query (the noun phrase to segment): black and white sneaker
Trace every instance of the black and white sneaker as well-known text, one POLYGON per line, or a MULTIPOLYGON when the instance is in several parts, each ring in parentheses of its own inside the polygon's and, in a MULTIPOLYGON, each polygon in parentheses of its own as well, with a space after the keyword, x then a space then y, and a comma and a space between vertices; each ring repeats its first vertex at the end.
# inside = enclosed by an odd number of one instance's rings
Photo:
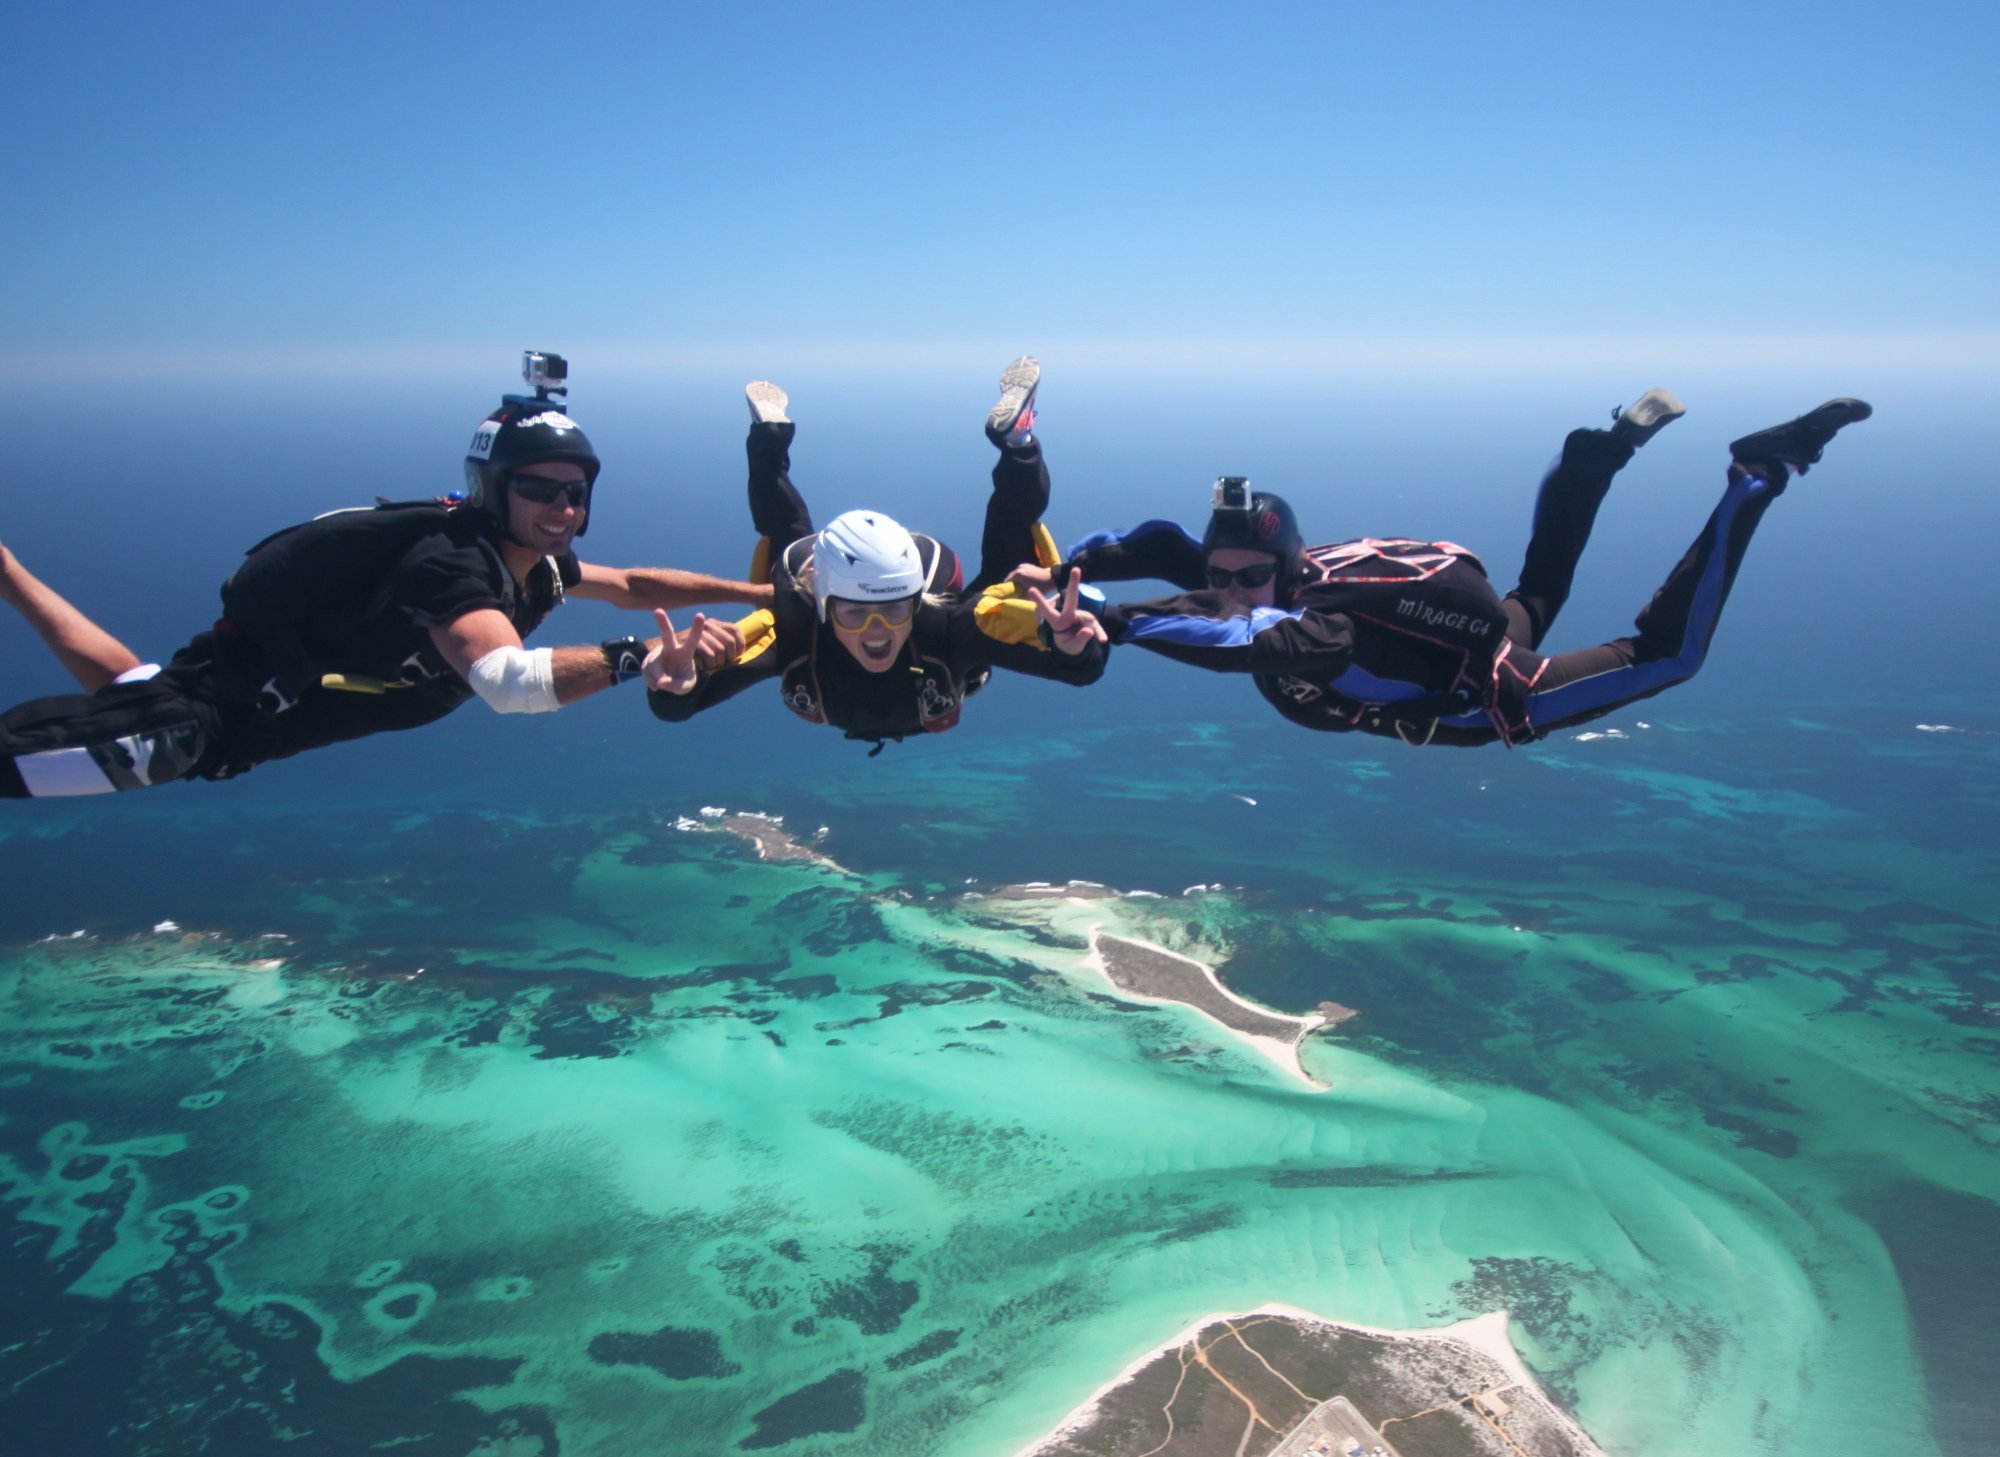
POLYGON ((1033 357, 1023 356, 1010 363, 1001 376, 1001 397, 989 412, 985 426, 986 433, 995 444, 1003 448, 1023 446, 1031 442, 1035 415, 1034 404, 1040 371, 1038 362, 1033 357))
POLYGON ((1637 448, 1643 445, 1662 429, 1685 414, 1685 408, 1673 394, 1663 388, 1654 388, 1643 394, 1630 405, 1613 411, 1613 424, 1609 433, 1637 448))
POLYGON ((1731 459, 1745 466, 1776 462, 1789 466, 1802 475, 1820 459, 1825 445, 1845 426, 1871 418, 1872 406, 1858 399, 1842 397, 1830 400, 1789 422, 1760 431, 1731 442, 1731 459))
POLYGON ((745 393, 753 421, 757 423, 788 423, 788 396, 781 388, 767 381, 758 380, 747 383, 745 393))

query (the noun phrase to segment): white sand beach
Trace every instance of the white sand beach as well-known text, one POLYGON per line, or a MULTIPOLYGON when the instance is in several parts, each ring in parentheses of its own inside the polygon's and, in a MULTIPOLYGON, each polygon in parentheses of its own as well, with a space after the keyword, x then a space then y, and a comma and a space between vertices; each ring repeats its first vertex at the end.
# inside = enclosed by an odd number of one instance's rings
POLYGON ((1306 1035, 1326 1025, 1329 1019, 1322 1015, 1298 1016, 1275 1011, 1241 997, 1223 985, 1212 967, 1195 959, 1131 937, 1115 935, 1094 924, 1090 931, 1091 952, 1078 964, 1119 998, 1141 1003, 1187 1007, 1273 1065, 1282 1075, 1319 1091, 1328 1085, 1307 1072, 1298 1053, 1306 1035), (1217 998, 1242 1009, 1248 1017, 1265 1024, 1276 1024, 1290 1029, 1287 1035, 1267 1035, 1232 1026, 1202 1007, 1181 997, 1157 995, 1139 989, 1116 977, 1106 958, 1107 941, 1139 948, 1152 957, 1168 960, 1199 976, 1217 998))

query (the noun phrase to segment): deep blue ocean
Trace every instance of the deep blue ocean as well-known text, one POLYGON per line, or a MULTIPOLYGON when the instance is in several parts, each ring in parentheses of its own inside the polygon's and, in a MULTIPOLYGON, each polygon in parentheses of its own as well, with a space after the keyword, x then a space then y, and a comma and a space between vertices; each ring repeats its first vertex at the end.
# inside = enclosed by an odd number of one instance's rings
MULTIPOLYGON (((1596 726, 1618 735, 1466 752, 1307 734, 1268 712, 1248 684, 1119 653, 1087 691, 1003 677, 969 705, 961 729, 881 754, 799 723, 754 691, 684 727, 653 720, 635 687, 556 714, 504 720, 475 706, 418 732, 324 750, 230 783, 60 804, 10 804, 0 827, 0 1217, 32 1276, 0 1345, 0 1411, 36 1434, 32 1451, 351 1451, 394 1437, 423 1451, 621 1451, 604 1396, 554 1350, 595 1337, 581 1296, 540 1325, 449 1325, 453 1289, 497 1312, 503 1275, 553 1292, 562 1257, 527 1237, 460 1268, 422 1231, 416 1177, 352 1209, 273 1192, 299 1179, 287 1133, 443 1128, 455 1052, 494 1041, 466 1008, 541 1008, 507 1087, 569 1058, 629 1069, 664 1051, 712 1090, 754 1087, 728 1059, 754 1045, 795 1057, 786 1072, 815 1130, 837 1128, 950 1194, 875 1196, 896 1238, 840 1234, 799 1214, 786 1239, 735 1190, 752 1155, 713 1152, 766 1126, 768 1142, 806 1163, 829 1156, 748 1092, 689 1119, 686 1146, 715 1159, 713 1184, 653 1200, 631 1169, 615 1186, 635 1210, 701 1209, 704 1231, 657 1287, 689 1300, 657 1335, 687 1353, 662 1388, 692 1450, 1016 1451, 1129 1359, 1172 1284, 1201 1311, 1262 1297, 1349 1320, 1423 1326, 1507 1304, 1530 1364, 1611 1451, 1807 1454, 1852 1418, 1843 1383, 1883 1380, 1899 1437, 1887 1450, 1969 1457, 2000 1447, 2000 609, 1983 553, 2000 527, 2000 460, 1977 381, 1719 371, 1705 377, 1070 377, 1045 358, 1041 432, 1056 488, 1049 522, 1061 542, 1101 526, 1171 515, 1199 529, 1211 480, 1233 473, 1288 496, 1313 540, 1406 534, 1470 547, 1504 587, 1518 566, 1539 475, 1565 435, 1656 383, 1690 408, 1615 483, 1550 648, 1624 632, 1721 489, 1728 440, 1838 394, 1863 394, 1875 413, 1770 511, 1738 581, 1706 667, 1688 684, 1596 726), (1240 1107, 1216 1120, 1293 1119, 1281 1152, 1176 1145, 1123 1178, 1189 1178, 1173 1197, 1212 1215, 1206 1264, 1145 1266, 1145 1295, 1112 1310, 1075 1296, 1134 1249, 1079 1222, 1039 1287, 1026 1274, 1018 1291, 966 1253, 954 1199, 992 1204, 869 1124, 836 1076, 807 1062, 798 1018, 815 997, 846 1005, 892 941, 931 969, 898 972, 896 1038, 958 996, 1029 1028, 1049 1012, 1030 954, 955 900, 969 886, 1078 879, 1165 895, 1160 938, 1219 951, 1228 983, 1292 1012, 1332 998, 1365 1010, 1339 1065, 1393 1091, 1339 1117, 1201 1065, 1240 1107), (1368 1208, 1410 1269, 1357 1274, 1357 1204, 1293 1210, 1301 1144, 1338 1142, 1340 1126, 1376 1129, 1366 1167, 1463 1159, 1496 1191, 1488 1224, 1475 1204, 1421 1205, 1456 1184, 1368 1208), (178 949, 164 963, 155 924, 217 932, 215 958, 249 958, 262 933, 295 937, 314 1024, 347 1030, 302 1042, 178 949), (827 826, 825 847, 869 892, 836 892, 670 827, 703 805, 783 815, 796 832, 827 826), (230 1407, 199 1395, 215 1356, 160 1343, 117 1313, 177 1270, 192 1308, 245 1353, 238 1377, 259 1395, 230 1407), (241 1372, 281 1364, 244 1324, 280 1308, 324 1331, 311 1411, 265 1420, 277 1399, 241 1372), (741 1246, 768 1264, 861 1259, 860 1295, 825 1296, 768 1339, 758 1322, 785 1308, 782 1280, 745 1294, 741 1246), (753 1007, 763 1038, 696 1048, 676 995, 753 1007), (1022 1289, 1069 1290, 1073 1347, 1004 1333, 1022 1289), (1474 1154, 1419 1126, 1422 1089, 1480 1107, 1491 1139, 1474 1154), (402 1273, 352 1281, 311 1269, 313 1240, 402 1273), (240 1084, 229 1137, 201 1134, 202 1087, 240 1084), (278 1051, 352 1101, 337 1127, 312 1105, 304 1072, 278 1077, 278 1051), (1658 1420, 1623 1394, 1644 1384, 1680 1394, 1686 1416, 1658 1420), (453 968, 421 1003, 385 967, 453 968), (113 1385, 101 1428, 85 1407, 90 1351, 113 1385), (343 1316, 327 1290, 408 1291, 343 1316), (35 943, 88 932, 87 965, 35 943), (1522 1151, 1576 1136, 1575 1168, 1522 1151), (141 1216, 208 1242, 140 1241, 141 1216), (1260 1296, 1235 1262, 1290 1272, 1260 1296), (881 896, 940 918, 918 933, 881 896)), ((6 464, 0 541, 143 655, 165 657, 217 611, 216 588, 244 547, 280 525, 378 495, 410 499, 456 486, 469 430, 504 387, 494 380, 59 383, 41 390, 6 464)), ((752 545, 742 497, 740 380, 681 374, 596 382, 580 359, 573 408, 606 462, 580 556, 739 575, 752 545)), ((824 367, 779 377, 792 392, 795 477, 820 518, 865 504, 975 551, 991 452, 980 425, 995 368, 866 378, 824 367)), ((1077 1032, 1076 1064, 1136 1035, 1132 1072, 1093 1073, 1118 1095, 1180 1073, 1129 1012, 1077 1032)), ((576 1099, 562 1138, 523 1167, 594 1169, 608 1084, 535 1095, 576 1099)), ((0 618, 11 698, 69 691, 61 672, 12 618, 0 618)), ((595 641, 644 624, 592 603, 567 606, 543 642, 595 641)), ((1125 1197, 1047 1153, 1050 1183, 1092 1209, 1125 1197)), ((1060 1084, 1059 1040, 999 1055, 1060 1084)), ((452 1144, 426 1143, 424 1177, 452 1179, 452 1144)), ((1060 1118, 1019 1111, 1019 1127, 1059 1144, 1060 1118)))

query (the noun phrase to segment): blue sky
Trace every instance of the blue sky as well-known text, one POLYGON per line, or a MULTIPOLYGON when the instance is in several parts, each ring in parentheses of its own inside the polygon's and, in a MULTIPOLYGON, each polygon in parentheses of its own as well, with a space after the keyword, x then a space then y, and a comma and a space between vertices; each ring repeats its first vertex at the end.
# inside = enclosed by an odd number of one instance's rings
POLYGON ((1992 5, 1699 4, 1655 9, 1593 5, 422 5, 77 5, 9 8, 8 221, 0 227, 0 338, 68 378, 145 374, 172 357, 194 373, 343 374, 383 350, 395 369, 460 376, 536 340, 612 369, 860 359, 917 372, 1033 346, 1081 366, 1292 365, 1415 371, 1454 361, 1531 368, 1595 361, 1866 362, 1987 374, 2000 371, 1999 89, 1992 85, 2000 22, 1992 5))
MULTIPOLYGON (((1463 540, 1505 577, 1517 562, 1536 476, 1565 433, 1656 384, 1680 392, 1690 417, 1648 448, 1601 522, 1571 616, 1588 641, 1614 633, 1690 537, 1718 487, 1726 441, 1841 393, 1877 406, 1766 535, 1734 609, 1745 646, 1704 672, 1708 688, 1788 662, 1805 681, 1837 684, 1866 650, 1955 689, 1958 635, 1926 624, 1988 620, 1986 577, 1942 570, 1855 618, 1853 583, 1880 581, 1879 543, 1919 525, 1931 541, 1989 540, 2000 524, 1989 419, 2000 376, 2000 6, 1692 5, 1657 10, 1597 5, 417 5, 84 4, 9 7, 8 186, 0 226, 0 345, 38 414, 10 443, 9 492, 0 538, 147 653, 164 654, 204 621, 240 545, 326 507, 452 489, 470 428, 512 382, 523 346, 571 357, 577 410, 607 463, 592 556, 740 572, 742 381, 774 377, 793 391, 801 485, 822 515, 862 503, 969 544, 991 455, 977 429, 1006 359, 1039 354, 1059 537, 1166 512, 1197 519, 1215 474, 1244 473, 1290 497, 1317 538, 1396 533, 1463 540)), ((23 627, 0 616, 0 655, 35 693, 64 686, 23 627)))

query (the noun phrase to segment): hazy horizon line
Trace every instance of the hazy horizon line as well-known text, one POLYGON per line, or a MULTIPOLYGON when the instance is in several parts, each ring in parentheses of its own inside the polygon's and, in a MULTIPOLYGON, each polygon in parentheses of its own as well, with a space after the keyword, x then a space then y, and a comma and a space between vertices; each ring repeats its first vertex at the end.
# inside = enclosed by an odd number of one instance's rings
MULTIPOLYGON (((1323 375, 1450 369, 1637 369, 1832 368, 1973 374, 2000 373, 2000 330, 1980 331, 1832 331, 1785 334, 1687 334, 1641 337, 1625 334, 1468 335, 1393 335, 1314 339, 1232 339, 882 340, 859 343, 815 339, 649 342, 539 339, 533 346, 565 353, 578 377, 602 387, 610 373, 769 372, 838 368, 866 373, 984 369, 1025 350, 1074 374, 1113 370, 1138 378, 1200 370, 1204 379, 1282 370, 1323 375)), ((497 355, 511 365, 524 345, 495 340, 438 345, 360 344, 66 346, 15 350, 37 380, 60 383, 95 383, 137 378, 320 380, 451 378, 492 373, 497 355)))

